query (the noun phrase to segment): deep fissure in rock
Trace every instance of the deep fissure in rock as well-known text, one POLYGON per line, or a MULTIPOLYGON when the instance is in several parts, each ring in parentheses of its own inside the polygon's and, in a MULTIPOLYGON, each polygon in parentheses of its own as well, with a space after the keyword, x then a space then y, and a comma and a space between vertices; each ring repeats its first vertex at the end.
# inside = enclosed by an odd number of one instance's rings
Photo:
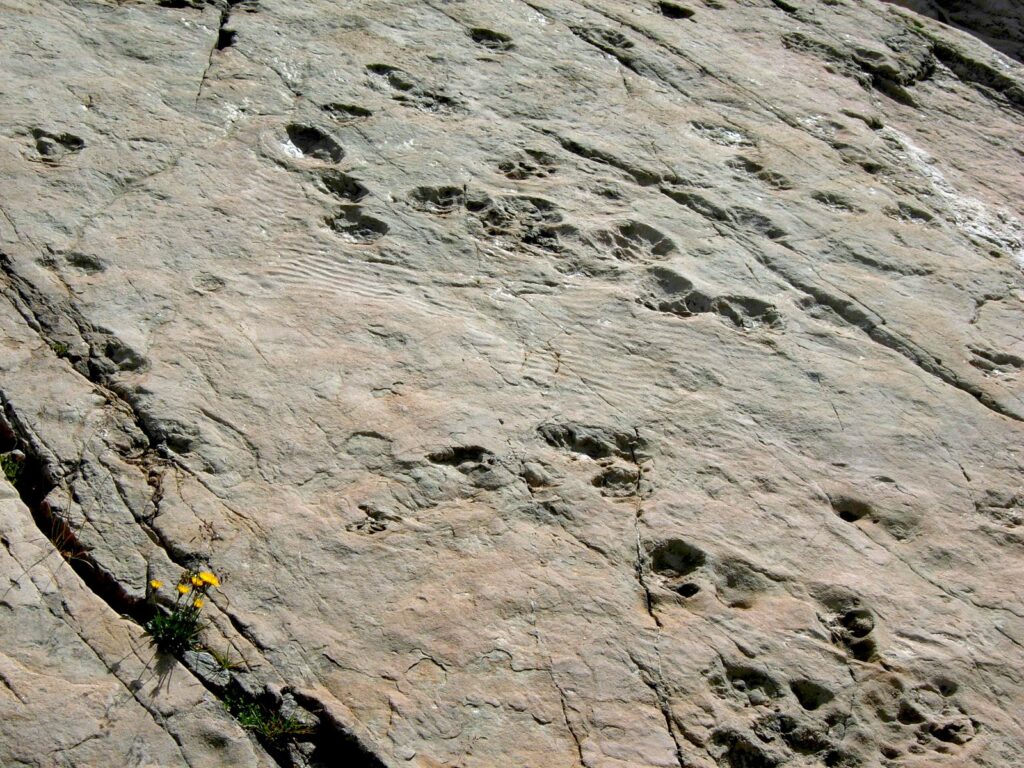
MULTIPOLYGON (((0 389, 0 432, 8 454, 15 449, 23 456, 14 486, 40 532, 77 574, 87 588, 118 614, 144 627, 158 609, 154 604, 134 597, 97 560, 79 538, 70 521, 56 512, 48 500, 54 492, 62 488, 73 498, 73 486, 69 480, 58 481, 55 467, 50 466, 5 393, 0 389)), ((320 714, 316 729, 300 738, 306 747, 297 754, 302 755, 299 761, 287 745, 265 737, 242 724, 281 765, 287 768, 314 768, 342 763, 353 768, 382 768, 383 763, 345 724, 320 714)), ((137 465, 153 461, 163 446, 160 430, 131 403, 109 388, 104 366, 97 364, 93 344, 89 343, 89 358, 74 369, 93 384, 101 387, 128 413, 149 444, 142 457, 124 456, 124 460, 137 465)), ((39 309, 30 292, 22 284, 8 256, 0 252, 0 269, 17 298, 20 312, 56 356, 58 343, 47 335, 45 321, 52 308, 39 309)), ((221 702, 228 689, 211 683, 189 660, 187 653, 175 658, 221 702)), ((185 570, 193 566, 174 554, 174 548, 132 512, 133 516, 174 563, 185 570)), ((232 688, 245 704, 260 706, 279 716, 272 699, 247 693, 245 688, 235 684, 232 688)), ((88 325, 70 305, 65 312, 85 336, 88 325)), ((224 611, 234 626, 248 639, 230 612, 224 611)), ((154 486, 154 500, 158 501, 162 490, 159 483, 154 486)), ((323 713, 323 707, 310 697, 310 706, 323 713)), ((234 716, 239 709, 226 706, 234 716)))

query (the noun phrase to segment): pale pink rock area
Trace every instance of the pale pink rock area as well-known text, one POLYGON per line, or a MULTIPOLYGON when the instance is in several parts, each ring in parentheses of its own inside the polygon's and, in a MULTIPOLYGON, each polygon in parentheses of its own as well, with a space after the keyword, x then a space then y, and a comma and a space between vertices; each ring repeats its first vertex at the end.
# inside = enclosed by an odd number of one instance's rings
POLYGON ((1024 764, 1024 274, 1024 67, 972 34, 875 0, 356 0, 352 2, 0 0, 0 449, 14 482, 0 492, 0 766, 367 766, 547 768, 1006 767, 1024 764), (201 567, 218 573, 200 649, 175 658, 157 653, 141 627, 153 609, 146 584, 201 567), (304 728, 275 741, 223 706, 238 695, 304 728))

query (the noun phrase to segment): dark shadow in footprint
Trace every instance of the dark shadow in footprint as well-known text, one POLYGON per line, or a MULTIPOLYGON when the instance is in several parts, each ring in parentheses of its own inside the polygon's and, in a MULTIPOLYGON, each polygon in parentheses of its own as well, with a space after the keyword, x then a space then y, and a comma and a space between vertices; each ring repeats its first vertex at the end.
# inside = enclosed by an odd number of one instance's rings
POLYGON ((711 221, 725 222, 729 220, 729 213, 723 208, 701 195, 686 188, 675 188, 667 186, 662 188, 662 192, 676 202, 688 208, 695 213, 711 221))
POLYGON ((718 763, 723 768, 775 768, 779 765, 779 761, 750 738, 736 731, 728 729, 714 731, 711 741, 722 753, 718 763))
POLYGON ((873 519, 874 515, 874 511, 870 504, 859 499, 843 495, 828 496, 830 503, 834 511, 840 518, 846 522, 853 523, 865 518, 873 519))
POLYGON ((613 56, 634 47, 636 45, 619 31, 614 29, 595 27, 571 27, 573 32, 588 43, 613 56))
POLYGON ((299 124, 289 124, 286 129, 289 141, 303 156, 327 162, 340 162, 344 156, 344 150, 334 139, 316 127, 299 124))
POLYGON ((602 427, 573 424, 546 424, 539 427, 538 431, 542 437, 550 446, 585 455, 593 459, 601 459, 616 456, 635 462, 644 457, 643 450, 647 443, 634 432, 622 432, 602 427))
POLYGON ((541 150, 528 149, 524 150, 525 157, 516 156, 503 161, 498 164, 498 170, 508 178, 514 180, 523 180, 529 178, 545 178, 557 172, 558 168, 558 161, 554 156, 541 150))
POLYGON ((727 161, 726 165, 735 170, 741 171, 776 189, 787 190, 794 188, 792 182, 781 174, 767 169, 761 164, 745 156, 738 156, 727 161))
POLYGON ((88 274, 95 274, 105 271, 106 267, 97 257, 76 251, 65 255, 65 259, 68 264, 88 274))
POLYGON ((627 221, 610 230, 600 230, 593 235, 597 245, 607 247, 615 258, 622 261, 634 262, 666 257, 676 252, 677 248, 673 240, 653 227, 637 221, 627 221))
POLYGON ((474 196, 466 202, 466 208, 475 214, 486 236, 505 238, 529 246, 554 253, 562 251, 560 235, 570 233, 573 229, 561 224, 562 216, 555 204, 542 198, 508 196, 495 199, 474 196))
POLYGON ((341 121, 348 121, 368 118, 372 116, 372 111, 363 107, 356 105, 340 103, 328 103, 321 105, 320 109, 332 118, 341 121))
POLYGON ((850 213, 859 212, 856 206, 851 203, 847 198, 837 193, 821 191, 816 191, 811 194, 811 198, 827 209, 842 213, 850 213))
POLYGON ((318 178, 319 185, 328 193, 344 201, 355 203, 363 199, 369 194, 369 190, 359 181, 340 171, 330 170, 322 173, 318 178))
POLYGON ((46 163, 56 164, 62 161, 66 156, 76 154, 84 149, 86 143, 79 137, 68 133, 54 134, 38 129, 33 129, 31 133, 35 141, 35 147, 41 160, 46 163))
POLYGON ((739 328, 748 329, 763 326, 776 327, 781 325, 782 319, 774 305, 753 297, 734 295, 712 295, 695 287, 690 280, 670 269, 662 267, 654 267, 649 271, 654 280, 654 285, 649 296, 637 300, 651 309, 685 318, 703 314, 717 314, 727 319, 739 328))
POLYGON ((790 689, 804 710, 813 711, 818 709, 832 700, 834 696, 831 690, 819 683, 808 679, 798 679, 790 682, 790 689))
POLYGON ((704 565, 706 561, 706 555, 702 550, 680 539, 669 539, 656 543, 650 550, 651 567, 653 571, 669 578, 676 578, 688 575, 704 565))
POLYGON ((89 362, 90 367, 104 374, 109 375, 119 371, 143 371, 149 369, 149 362, 144 356, 114 336, 108 334, 104 334, 94 339, 93 353, 89 362))
POLYGON ((690 9, 665 0, 660 0, 657 4, 658 9, 661 14, 667 18, 674 19, 687 19, 691 18, 695 15, 694 11, 690 9))
POLYGON ((384 79, 392 91, 392 98, 396 101, 409 105, 425 112, 444 114, 463 111, 463 107, 459 101, 439 91, 429 88, 404 70, 384 64, 371 64, 366 67, 369 72, 384 79))
POLYGON ((328 218, 326 222, 334 232, 347 241, 358 244, 370 244, 382 238, 390 229, 385 222, 363 214, 358 206, 346 206, 335 216, 328 218))
POLYGON ((466 463, 478 464, 484 462, 492 462, 494 458, 494 453, 480 446, 450 446, 427 455, 428 460, 433 463, 452 466, 457 468, 466 463))
POLYGON ((733 689, 738 692, 747 696, 752 704, 767 703, 768 699, 777 698, 782 695, 782 689, 778 682, 763 670, 747 665, 737 665, 726 663, 725 668, 726 677, 733 689))
POLYGON ((490 451, 480 446, 469 445, 467 446, 450 446, 429 454, 427 458, 433 464, 452 467, 468 478, 471 483, 477 487, 490 490, 494 490, 509 484, 515 478, 502 464, 500 460, 490 451))
POLYGON ((592 485, 598 488, 603 496, 620 498, 640 495, 639 485, 641 478, 641 473, 635 465, 629 464, 614 464, 607 467, 599 474, 593 478, 592 485))
POLYGON ((877 644, 871 636, 875 628, 874 614, 867 608, 855 594, 841 587, 827 587, 818 596, 819 602, 829 610, 831 615, 825 622, 834 643, 843 648, 856 660, 864 662, 876 661, 877 657, 877 644))
POLYGON ((409 204, 416 210, 436 215, 447 215, 461 208, 465 202, 465 191, 462 187, 450 186, 442 186, 438 187, 422 186, 414 189, 408 195, 409 204))
POLYGON ((884 213, 889 217, 903 222, 921 224, 931 224, 936 219, 933 215, 927 211, 919 207, 901 201, 894 207, 888 207, 884 209, 884 213))
POLYGON ((470 38, 476 43, 490 50, 499 51, 506 51, 514 48, 511 37, 485 28, 474 28, 469 31, 470 38))
POLYGON ((773 240, 785 236, 786 232, 775 224, 771 219, 762 213, 750 208, 740 206, 730 209, 730 217, 735 224, 745 229, 753 231, 773 240))

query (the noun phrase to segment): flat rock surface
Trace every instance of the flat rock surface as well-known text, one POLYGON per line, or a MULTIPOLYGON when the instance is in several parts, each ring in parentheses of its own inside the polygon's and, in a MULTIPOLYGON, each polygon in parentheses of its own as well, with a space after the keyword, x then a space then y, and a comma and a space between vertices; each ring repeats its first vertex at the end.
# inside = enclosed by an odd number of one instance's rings
POLYGON ((6 423, 0 435, 25 505, 4 490, 0 558, 0 763, 15 765, 206 765, 558 767, 1010 766, 1024 763, 1024 273, 1024 68, 968 34, 874 0, 597 0, 122 2, 0 0, 0 390, 6 423), (147 674, 153 651, 137 623, 152 577, 174 584, 183 568, 203 566, 222 575, 208 611, 204 647, 232 649, 232 683, 317 726, 267 753, 216 702, 224 683, 206 653, 157 660, 174 683, 164 691, 147 674))

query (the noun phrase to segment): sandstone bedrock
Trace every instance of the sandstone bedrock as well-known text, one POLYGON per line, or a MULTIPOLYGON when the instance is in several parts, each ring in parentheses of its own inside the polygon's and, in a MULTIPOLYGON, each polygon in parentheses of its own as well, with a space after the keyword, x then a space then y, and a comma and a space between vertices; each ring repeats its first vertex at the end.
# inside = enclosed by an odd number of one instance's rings
POLYGON ((1024 765, 1024 69, 1011 50, 1020 17, 996 2, 929 15, 875 0, 215 0, 0 0, 0 454, 0 766, 17 767, 759 768, 798 767, 1001 768, 1024 765), (173 657, 157 653, 143 626, 162 603, 148 583, 174 584, 186 569, 214 571, 200 647, 173 657))

